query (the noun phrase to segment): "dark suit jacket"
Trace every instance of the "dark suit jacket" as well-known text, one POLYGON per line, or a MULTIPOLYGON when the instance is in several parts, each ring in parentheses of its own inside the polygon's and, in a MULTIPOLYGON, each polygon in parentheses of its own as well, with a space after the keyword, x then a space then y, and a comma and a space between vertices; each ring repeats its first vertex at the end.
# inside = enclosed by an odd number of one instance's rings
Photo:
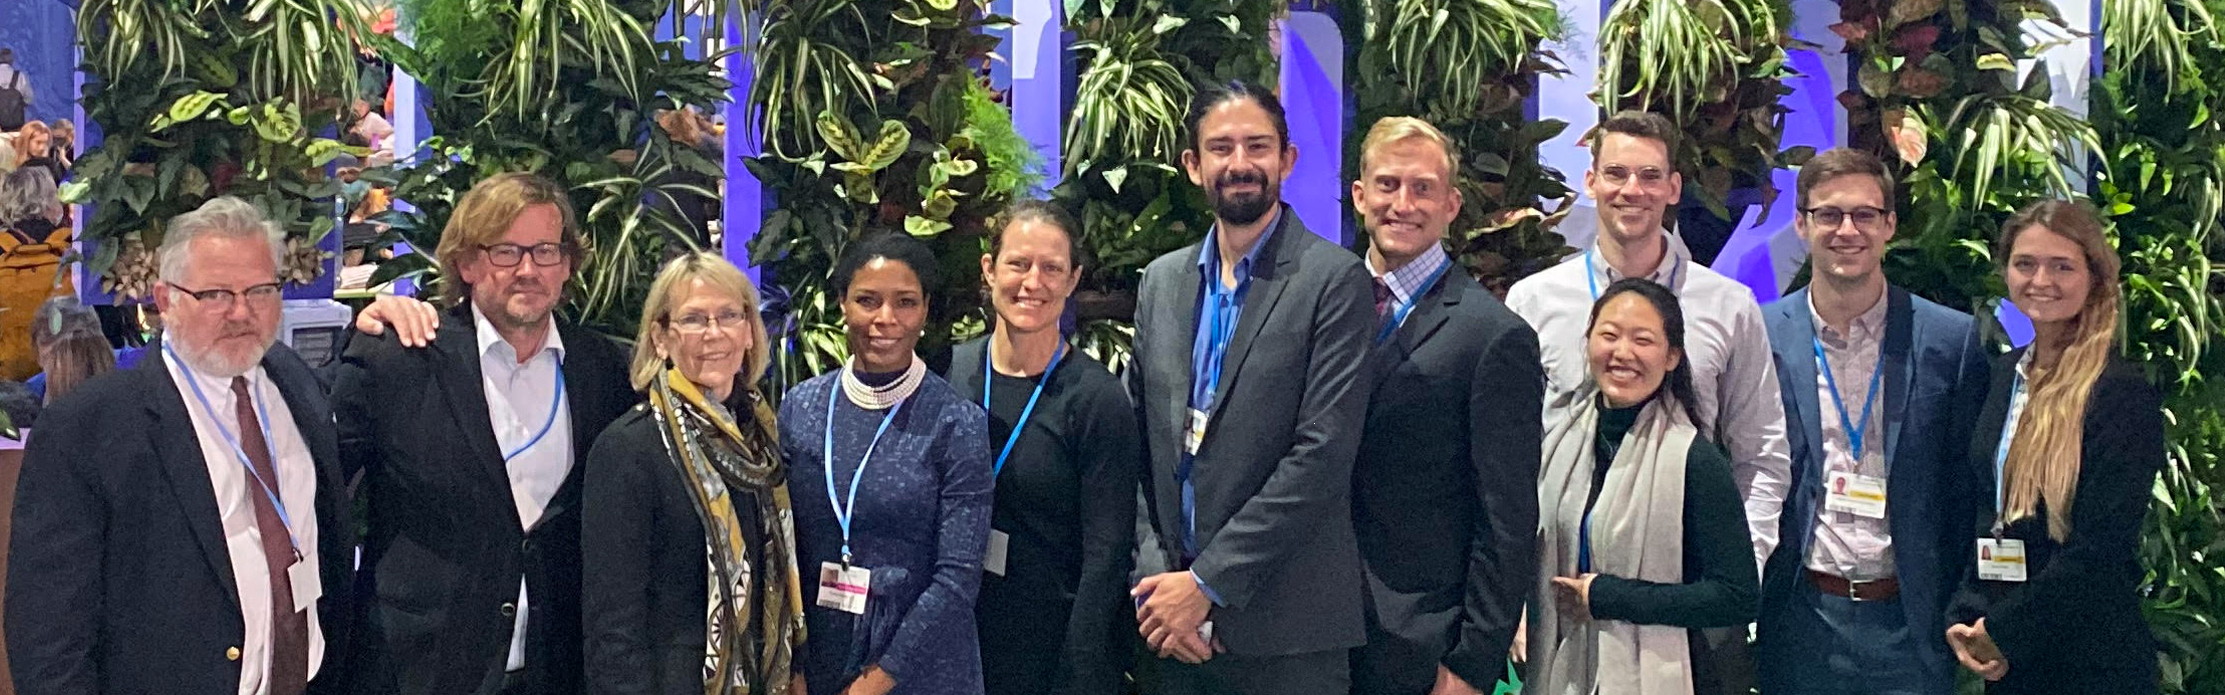
MULTIPOLYGON (((1365 363, 1375 323, 1369 276, 1355 255, 1310 233, 1287 206, 1251 268, 1253 279, 1222 367, 1221 392, 1194 466, 1195 529, 1200 555, 1188 567, 1226 603, 1210 610, 1217 638, 1238 655, 1289 655, 1355 647, 1365 641, 1359 558, 1350 517, 1352 470, 1371 380, 1365 363)), ((1181 567, 1182 502, 1176 471, 1182 455, 1192 381, 1191 353, 1199 317, 1198 243, 1158 258, 1146 270, 1140 290, 1132 380, 1151 463, 1144 488, 1171 567, 1181 567)))
MULTIPOLYGON (((237 692, 242 666, 227 653, 242 643, 244 629, 236 582, 208 468, 180 389, 157 354, 131 370, 112 372, 87 383, 42 413, 19 480, 10 553, 6 614, 7 644, 17 692, 25 695, 162 694, 232 695, 237 692)), ((290 349, 278 344, 261 361, 309 449, 318 475, 315 499, 322 595, 317 604, 319 625, 326 647, 311 693, 346 693, 351 571, 356 540, 348 515, 331 412, 308 367, 290 349)))
POLYGON ((1440 663, 1472 685, 1486 688, 1499 679, 1521 610, 1535 576, 1537 513, 1536 481, 1540 458, 1545 379, 1535 331, 1456 266, 1420 297, 1403 325, 1375 349, 1372 359, 1379 378, 1368 409, 1354 476, 1354 518, 1366 571, 1369 639, 1355 660, 1354 692, 1421 693, 1429 691, 1440 663))
POLYGON ((468 304, 449 312, 428 348, 408 349, 389 336, 355 336, 343 355, 333 399, 347 471, 363 474, 368 520, 360 582, 367 597, 360 649, 368 662, 355 692, 442 695, 494 692, 504 676, 521 575, 530 597, 525 669, 534 693, 578 692, 581 675, 579 513, 581 465, 595 437, 637 399, 627 383, 626 362, 615 346, 595 333, 557 322, 567 351, 563 365, 575 464, 536 526, 523 529, 488 411, 473 320, 468 304))
MULTIPOLYGON (((1944 641, 1943 611, 1959 577, 1959 560, 1967 554, 1973 482, 1962 458, 1989 379, 1988 354, 1969 316, 1892 287, 1887 288, 1881 397, 1877 405, 1888 466, 1887 505, 1893 557, 1908 627, 1924 650, 1919 656, 1926 670, 1949 679, 1955 662, 1944 641)), ((1766 661, 1771 651, 1816 649, 1817 645, 1772 643, 1789 613, 1807 605, 1799 599, 1824 490, 1823 419, 1839 417, 1835 407, 1819 398, 1814 342, 1816 334, 1808 291, 1803 289, 1763 308, 1788 421, 1786 429, 1793 464, 1790 493, 1780 524, 1780 544, 1766 565, 1758 637, 1766 661)), ((1842 397, 1856 411, 1865 386, 1841 383, 1842 397)))
POLYGON ((2167 461, 2160 395, 2135 365, 2114 356, 2092 388, 2083 418, 2082 458, 2072 504, 2070 534, 2064 542, 2053 541, 2046 529, 2052 510, 2045 509, 2008 525, 2001 536, 2024 541, 2027 554, 2027 582, 1994 582, 1976 578, 1975 538, 1989 536, 1995 515, 1995 452, 2004 425, 2015 365, 2025 352, 2021 349, 1996 358, 1990 392, 1969 445, 1968 460, 1979 483, 1967 500, 1975 517, 1960 538, 1956 566, 1962 582, 1946 616, 1951 623, 1970 624, 1982 617, 2009 665, 2008 674, 1988 692, 2069 692, 2156 693, 2156 645, 2143 616, 2139 588, 2145 574, 2138 557, 2140 536, 2156 477, 2167 461))

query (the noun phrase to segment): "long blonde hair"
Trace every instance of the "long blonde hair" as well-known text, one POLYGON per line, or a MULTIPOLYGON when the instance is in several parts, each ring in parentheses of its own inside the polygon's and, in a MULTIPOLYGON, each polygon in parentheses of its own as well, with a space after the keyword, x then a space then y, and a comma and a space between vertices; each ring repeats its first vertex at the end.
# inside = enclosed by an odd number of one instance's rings
POLYGON ((746 327, 751 340, 734 385, 737 393, 752 390, 769 365, 770 351, 767 329, 760 315, 761 299, 757 288, 739 268, 716 252, 694 252, 675 258, 664 266, 652 283, 641 316, 630 372, 631 385, 638 391, 646 392, 656 376, 667 368, 666 360, 657 354, 657 344, 668 337, 659 333, 669 328, 672 310, 682 302, 688 280, 700 280, 710 287, 729 293, 743 305, 746 327))
POLYGON ((2062 353, 2053 365, 2041 369, 2035 361, 2027 387, 2028 396, 2005 462, 2003 475, 2006 494, 2001 519, 2004 523, 2035 514, 2043 503, 2049 511, 2049 536, 2060 542, 2070 534, 2071 511, 2082 462, 2083 422, 2092 388, 2109 361, 2119 320, 2119 257, 2107 239, 2099 215, 2087 204, 2070 201, 2044 201, 2025 207, 2005 223, 1996 257, 2005 268, 2018 235, 2040 226, 2081 246, 2092 282, 2085 304, 2063 335, 2062 353))

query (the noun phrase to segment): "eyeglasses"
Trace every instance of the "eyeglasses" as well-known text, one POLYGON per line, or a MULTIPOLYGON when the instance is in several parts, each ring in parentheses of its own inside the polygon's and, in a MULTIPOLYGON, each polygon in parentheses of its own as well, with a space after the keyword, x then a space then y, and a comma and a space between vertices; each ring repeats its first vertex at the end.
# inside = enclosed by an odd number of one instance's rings
POLYGON ((528 247, 513 243, 483 244, 477 246, 492 265, 505 268, 518 266, 530 254, 534 265, 543 267, 554 266, 564 262, 569 255, 570 245, 553 242, 545 242, 528 247))
POLYGON ((1609 166, 1598 170, 1601 179, 1611 186, 1620 187, 1626 185, 1634 177, 1643 187, 1652 188, 1664 185, 1669 174, 1660 168, 1646 167, 1634 171, 1622 166, 1609 166))
POLYGON ((1847 210, 1831 207, 1808 208, 1801 211, 1808 216, 1811 223, 1825 230, 1838 229, 1845 220, 1851 219, 1858 230, 1868 232, 1877 230, 1888 213, 1878 208, 1863 206, 1847 210))
POLYGON ((228 289, 215 289, 193 290, 174 283, 166 283, 171 287, 192 297, 209 308, 221 311, 228 311, 241 296, 245 296, 249 301, 257 303, 266 303, 278 298, 282 290, 282 283, 274 282, 255 285, 239 291, 228 289))
POLYGON ((689 313, 675 319, 667 318, 667 324, 680 333, 694 335, 705 333, 717 327, 737 327, 743 325, 746 316, 743 312, 734 310, 723 310, 714 315, 698 313, 689 313))

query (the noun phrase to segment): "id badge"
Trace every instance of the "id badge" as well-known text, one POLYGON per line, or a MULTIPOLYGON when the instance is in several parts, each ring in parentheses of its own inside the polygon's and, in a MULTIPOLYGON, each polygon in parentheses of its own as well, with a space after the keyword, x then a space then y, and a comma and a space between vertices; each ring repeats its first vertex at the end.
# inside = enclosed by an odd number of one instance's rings
POLYGON ((1184 446, 1187 454, 1195 457, 1201 446, 1203 437, 1209 424, 1211 415, 1202 410, 1191 408, 1189 412, 1189 426, 1186 434, 1184 446))
POLYGON ((318 572, 311 562, 305 559, 298 559, 289 567, 288 572, 295 612, 313 607, 322 594, 322 587, 318 572))
POLYGON ((1874 519, 1884 519, 1886 511, 1886 481, 1882 478, 1861 475, 1845 471, 1832 471, 1827 475, 1825 508, 1829 511, 1852 514, 1857 516, 1874 519))
POLYGON ((1979 579, 1991 581, 2023 582, 2028 580, 2026 550, 2023 540, 2011 539, 1979 538, 1977 543, 1979 579))
POLYGON ((1005 576, 1008 556, 1009 535, 1004 532, 992 529, 989 536, 988 548, 984 558, 983 565, 985 571, 1000 576, 1005 576))
POLYGON ((824 608, 831 608, 853 614, 862 615, 865 611, 870 584, 870 570, 863 567, 848 567, 836 562, 822 562, 817 605, 824 608))

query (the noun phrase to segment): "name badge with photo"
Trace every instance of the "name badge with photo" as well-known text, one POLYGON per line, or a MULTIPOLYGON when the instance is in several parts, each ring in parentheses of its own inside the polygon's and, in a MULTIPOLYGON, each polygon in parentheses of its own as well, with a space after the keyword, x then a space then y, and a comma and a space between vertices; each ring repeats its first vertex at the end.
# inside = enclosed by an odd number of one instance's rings
POLYGON ((819 607, 830 608, 853 614, 862 615, 865 611, 870 584, 870 570, 863 567, 849 567, 836 562, 823 562, 820 574, 819 590, 816 603, 819 607))
POLYGON ((1857 516, 1874 519, 1884 519, 1886 512, 1886 481, 1882 478, 1862 475, 1846 471, 1832 471, 1827 475, 1825 508, 1829 511, 1852 514, 1857 516))
POLYGON ((1977 542, 1979 579, 1990 581, 2023 582, 2028 580, 2026 550, 2023 540, 2009 539, 1979 538, 1977 542))

